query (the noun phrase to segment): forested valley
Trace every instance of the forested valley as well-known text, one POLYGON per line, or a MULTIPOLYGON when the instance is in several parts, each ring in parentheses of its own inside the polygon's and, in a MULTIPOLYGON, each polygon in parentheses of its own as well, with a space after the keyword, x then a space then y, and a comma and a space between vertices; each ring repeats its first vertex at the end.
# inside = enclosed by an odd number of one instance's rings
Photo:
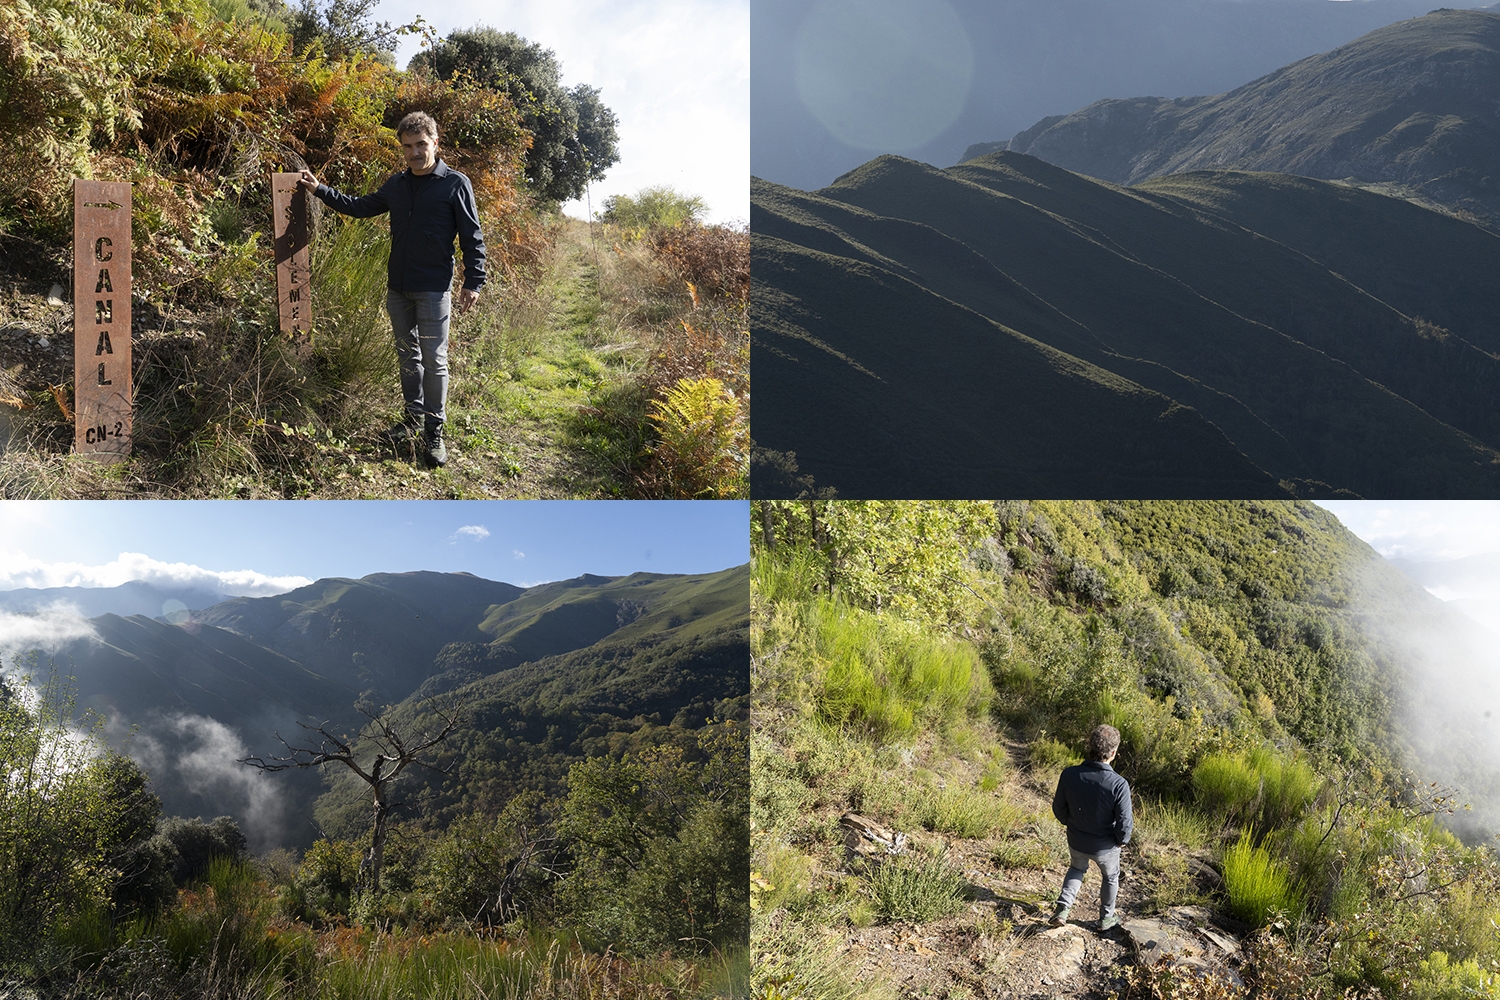
POLYGON ((277 597, 236 598, 171 619, 106 614, 73 623, 79 639, 4 663, 0 722, 0 994, 60 998, 698 997, 744 995, 748 977, 747 567, 695 576, 588 577, 522 589, 464 574, 406 573, 321 581, 277 597))

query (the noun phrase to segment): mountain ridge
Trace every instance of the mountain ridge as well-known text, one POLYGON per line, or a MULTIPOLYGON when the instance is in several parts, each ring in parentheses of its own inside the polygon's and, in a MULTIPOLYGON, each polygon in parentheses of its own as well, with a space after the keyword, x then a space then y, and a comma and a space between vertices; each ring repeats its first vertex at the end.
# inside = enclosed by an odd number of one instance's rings
MULTIPOLYGON (((1009 495, 1014 490, 1054 496, 1100 489, 1136 497, 1402 495, 1485 496, 1500 476, 1500 419, 1491 402, 1500 384, 1500 332, 1481 308, 1452 305, 1440 314, 1452 329, 1403 312, 1421 301, 1409 288, 1425 281, 1422 265, 1363 267, 1358 285, 1338 269, 1364 252, 1352 238, 1306 249, 1309 226, 1263 235, 1253 229, 1255 213, 1293 182, 1325 212, 1350 189, 1273 174, 1198 173, 1170 188, 1121 188, 1015 153, 999 152, 943 170, 891 155, 878 157, 815 193, 752 180, 753 343, 768 404, 755 424, 756 444, 772 452, 792 452, 817 484, 851 497, 1009 495), (1158 431, 1169 421, 1196 426, 1193 446, 1166 441, 1158 431), (1236 187, 1256 210, 1220 211, 1213 199, 1236 187)), ((1469 255, 1448 279, 1488 288, 1483 275, 1500 264, 1500 241, 1480 229, 1392 199, 1357 191, 1352 210, 1395 245, 1416 231, 1428 243, 1461 228, 1469 255)))
POLYGON ((1008 140, 970 145, 963 160, 1002 149, 1032 155, 1065 168, 1119 184, 1201 169, 1275 171, 1330 180, 1348 179, 1437 205, 1494 230, 1500 227, 1500 177, 1492 177, 1486 165, 1500 157, 1500 124, 1495 121, 1495 95, 1500 92, 1500 12, 1444 9, 1377 29, 1331 51, 1302 59, 1227 92, 1212 96, 1106 98, 1066 115, 1048 116, 1008 140))
MULTIPOLYGON (((466 574, 412 573, 326 578, 274 597, 231 599, 181 621, 107 614, 87 620, 89 635, 55 643, 49 653, 58 673, 70 677, 79 712, 91 708, 106 720, 109 738, 144 762, 168 813, 237 816, 259 846, 309 843, 318 828, 306 822, 324 788, 316 771, 271 777, 234 763, 240 756, 285 753, 276 733, 296 741, 304 724, 355 733, 365 721, 360 705, 412 719, 434 697, 475 697, 464 690, 498 675, 482 692, 491 721, 524 720, 524 733, 470 733, 465 744, 473 754, 501 753, 508 745, 539 769, 522 777, 560 781, 590 725, 627 735, 645 726, 695 728, 720 712, 740 717, 748 694, 748 565, 711 573, 587 576, 526 589, 466 574), (481 628, 488 615, 530 594, 522 613, 493 635, 481 628), (560 746, 549 734, 564 729, 577 737, 560 746), (534 750, 523 744, 532 735, 545 746, 534 750), (586 618, 587 631, 570 627, 586 618)), ((38 680, 42 669, 38 654, 29 671, 38 680)), ((503 805, 504 784, 491 790, 503 805)))

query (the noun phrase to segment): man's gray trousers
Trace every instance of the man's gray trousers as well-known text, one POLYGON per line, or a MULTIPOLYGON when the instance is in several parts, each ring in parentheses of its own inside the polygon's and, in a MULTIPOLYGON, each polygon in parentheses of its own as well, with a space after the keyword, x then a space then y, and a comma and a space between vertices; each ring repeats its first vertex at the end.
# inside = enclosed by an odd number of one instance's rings
POLYGON ((441 427, 445 419, 445 404, 448 378, 447 355, 450 318, 451 292, 401 292, 389 290, 387 300, 387 308, 394 330, 401 386, 406 406, 406 419, 414 425, 420 418, 426 431, 431 432, 441 427))
POLYGON ((1061 906, 1071 908, 1077 896, 1090 861, 1097 864, 1103 877, 1103 884, 1100 891, 1100 920, 1114 915, 1119 879, 1120 847, 1115 847, 1098 853, 1086 853, 1070 848, 1071 865, 1066 874, 1061 894, 1058 901, 1061 906))

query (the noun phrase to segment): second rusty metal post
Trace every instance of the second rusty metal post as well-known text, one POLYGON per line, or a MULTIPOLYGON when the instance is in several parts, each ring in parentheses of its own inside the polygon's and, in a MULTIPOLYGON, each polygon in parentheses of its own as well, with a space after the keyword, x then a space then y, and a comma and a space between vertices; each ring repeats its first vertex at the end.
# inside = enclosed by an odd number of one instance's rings
POLYGON ((280 324, 281 331, 295 337, 305 337, 311 326, 312 310, 310 291, 309 240, 310 225, 308 194, 297 185, 300 174, 279 172, 272 175, 273 226, 280 324))

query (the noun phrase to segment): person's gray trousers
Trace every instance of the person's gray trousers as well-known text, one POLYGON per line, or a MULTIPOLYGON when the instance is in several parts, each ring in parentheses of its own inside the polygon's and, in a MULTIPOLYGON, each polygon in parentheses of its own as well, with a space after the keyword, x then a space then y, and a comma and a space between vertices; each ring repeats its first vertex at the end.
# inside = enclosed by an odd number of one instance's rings
POLYGON ((408 420, 414 423, 420 418, 429 433, 444 424, 448 376, 447 359, 451 296, 451 292, 401 292, 388 289, 387 306, 394 332, 401 386, 408 420))
POLYGON ((1104 880, 1100 892, 1100 920, 1114 915, 1119 879, 1120 848, 1118 846, 1098 853, 1085 853, 1070 848, 1071 865, 1066 874, 1059 902, 1064 907, 1071 908, 1080 889, 1090 861, 1097 864, 1104 880))

